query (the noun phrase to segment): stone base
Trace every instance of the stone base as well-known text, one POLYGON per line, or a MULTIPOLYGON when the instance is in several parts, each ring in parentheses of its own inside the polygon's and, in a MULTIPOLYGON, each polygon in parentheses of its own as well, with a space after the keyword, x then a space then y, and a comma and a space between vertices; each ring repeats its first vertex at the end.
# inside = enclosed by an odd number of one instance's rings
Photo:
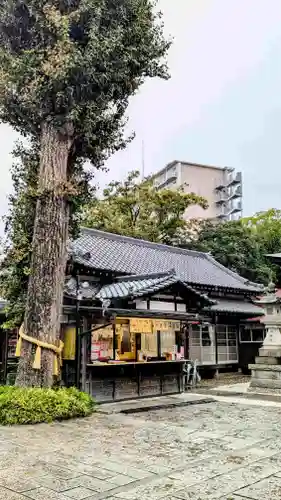
POLYGON ((281 360, 281 348, 272 347, 268 347, 261 347, 259 350, 259 356, 262 357, 273 357, 276 359, 280 358, 281 360))
POLYGON ((260 348, 259 354, 261 355, 256 358, 256 363, 248 365, 251 372, 251 380, 249 390, 250 392, 257 391, 260 389, 265 389, 276 392, 281 393, 281 358, 274 356, 263 356, 260 348))
POLYGON ((259 350, 259 354, 255 359, 255 364, 250 364, 249 368, 251 371, 251 380, 249 388, 249 392, 269 391, 272 392, 281 393, 281 327, 280 318, 274 317, 267 317, 267 321, 265 321, 267 333, 262 347, 259 350))
POLYGON ((255 363, 258 364, 275 365, 281 365, 281 358, 272 357, 266 356, 257 356, 255 359, 255 363))

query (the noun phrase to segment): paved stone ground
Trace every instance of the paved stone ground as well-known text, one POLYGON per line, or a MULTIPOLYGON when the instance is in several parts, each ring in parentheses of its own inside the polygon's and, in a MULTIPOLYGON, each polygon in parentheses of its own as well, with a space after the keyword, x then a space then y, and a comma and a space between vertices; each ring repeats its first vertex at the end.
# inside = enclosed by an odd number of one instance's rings
POLYGON ((81 499, 96 500, 102 499, 115 500, 178 500, 182 499, 203 500, 207 499, 240 500, 281 499, 281 405, 270 403, 244 402, 240 400, 234 404, 220 400, 211 403, 159 410, 132 415, 116 414, 97 414, 84 420, 36 426, 0 428, 0 500, 58 500, 81 499))

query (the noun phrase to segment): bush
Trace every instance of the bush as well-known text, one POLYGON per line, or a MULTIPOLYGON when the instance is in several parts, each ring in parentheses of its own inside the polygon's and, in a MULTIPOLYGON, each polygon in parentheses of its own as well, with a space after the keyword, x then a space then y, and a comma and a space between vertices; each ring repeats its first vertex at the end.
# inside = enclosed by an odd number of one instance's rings
POLYGON ((80 392, 75 388, 62 388, 56 389, 34 388, 25 388, 10 386, 2 386, 0 389, 0 425, 27 424, 33 424, 43 422, 51 422, 54 420, 62 420, 77 417, 84 417, 90 415, 94 410, 95 402, 87 393, 80 392))

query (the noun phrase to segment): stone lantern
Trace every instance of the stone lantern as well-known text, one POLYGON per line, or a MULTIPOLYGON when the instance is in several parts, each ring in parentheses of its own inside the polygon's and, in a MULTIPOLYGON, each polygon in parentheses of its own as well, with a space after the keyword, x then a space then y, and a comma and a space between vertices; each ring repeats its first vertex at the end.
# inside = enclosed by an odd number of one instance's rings
POLYGON ((271 282, 266 290, 266 294, 258 300, 258 304, 264 308, 266 313, 261 321, 265 324, 266 334, 262 347, 259 350, 259 356, 256 357, 255 364, 248 365, 251 371, 251 380, 249 390, 251 392, 268 392, 281 393, 281 315, 275 304, 279 302, 275 293, 275 285, 271 282), (270 308, 273 314, 268 314, 270 308))

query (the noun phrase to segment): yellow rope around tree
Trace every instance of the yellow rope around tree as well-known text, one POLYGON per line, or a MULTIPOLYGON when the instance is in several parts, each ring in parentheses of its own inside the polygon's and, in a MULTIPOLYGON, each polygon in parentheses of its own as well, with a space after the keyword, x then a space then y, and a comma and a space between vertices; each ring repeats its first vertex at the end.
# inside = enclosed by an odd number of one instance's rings
POLYGON ((59 369, 62 365, 62 354, 64 343, 60 340, 60 346, 54 345, 29 336, 24 333, 24 328, 22 324, 19 331, 19 338, 17 344, 15 356, 19 357, 21 356, 22 342, 24 340, 28 342, 37 346, 34 360, 33 365, 33 369, 41 370, 41 348, 49 349, 55 354, 54 358, 53 367, 53 375, 58 377, 59 373, 59 369))

